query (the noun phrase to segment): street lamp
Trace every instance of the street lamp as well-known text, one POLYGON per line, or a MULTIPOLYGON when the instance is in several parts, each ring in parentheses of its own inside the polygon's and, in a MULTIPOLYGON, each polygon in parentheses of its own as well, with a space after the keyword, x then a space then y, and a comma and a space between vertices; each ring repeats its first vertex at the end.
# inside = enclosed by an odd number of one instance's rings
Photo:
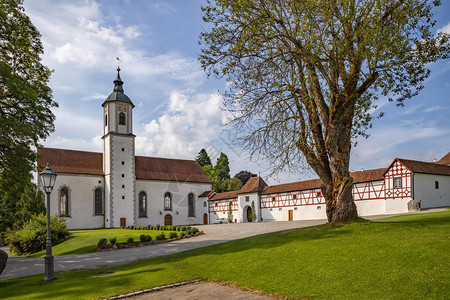
POLYGON ((57 175, 50 167, 49 163, 47 163, 46 169, 40 173, 41 181, 43 188, 47 195, 47 229, 46 250, 46 254, 44 258, 45 260, 45 276, 44 281, 50 281, 54 279, 54 268, 52 252, 51 232, 50 225, 50 193, 51 193, 55 183, 57 175))

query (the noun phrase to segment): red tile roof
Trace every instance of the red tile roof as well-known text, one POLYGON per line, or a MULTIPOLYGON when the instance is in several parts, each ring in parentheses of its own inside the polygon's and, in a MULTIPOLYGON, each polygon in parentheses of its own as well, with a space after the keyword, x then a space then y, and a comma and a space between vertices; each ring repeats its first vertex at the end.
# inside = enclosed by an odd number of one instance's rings
POLYGON ((394 161, 398 160, 410 170, 415 173, 435 174, 438 175, 449 175, 450 177, 450 166, 434 163, 424 162, 404 159, 400 159, 396 158, 394 161))
POLYGON ((277 185, 269 186, 268 186, 263 190, 262 194, 269 194, 286 192, 313 189, 320 188, 321 183, 320 179, 312 179, 314 180, 309 180, 290 183, 277 185))
POLYGON ((206 197, 210 198, 215 194, 217 193, 213 190, 209 190, 211 191, 206 191, 199 195, 198 197, 206 197))
POLYGON ((174 181, 199 182, 200 183, 212 183, 197 161, 173 159, 160 158, 136 156, 135 158, 136 170, 136 178, 139 179, 174 181))
POLYGON ((438 161, 436 162, 439 164, 450 165, 450 152, 447 154, 438 161))
POLYGON ((251 177, 246 183, 239 191, 238 193, 241 194, 248 193, 261 192, 267 185, 267 183, 260 177, 251 177))
POLYGON ((102 153, 98 153, 81 151, 70 150, 50 148, 38 148, 38 168, 41 172, 45 167, 47 163, 50 163, 50 167, 57 173, 69 173, 80 174, 103 175, 103 157, 102 153))
MULTIPOLYGON (((196 161, 173 159, 135 156, 136 172, 136 178, 149 180, 180 181, 206 183, 212 183, 196 161)), ((86 174, 99 175, 103 175, 103 157, 102 153, 69 150, 49 148, 40 148, 38 151, 38 165, 41 171, 48 161, 51 167, 56 173, 86 174)))
POLYGON ((230 191, 228 192, 218 193, 213 196, 213 197, 209 199, 210 201, 221 200, 230 199, 234 199, 238 198, 238 191, 230 191))

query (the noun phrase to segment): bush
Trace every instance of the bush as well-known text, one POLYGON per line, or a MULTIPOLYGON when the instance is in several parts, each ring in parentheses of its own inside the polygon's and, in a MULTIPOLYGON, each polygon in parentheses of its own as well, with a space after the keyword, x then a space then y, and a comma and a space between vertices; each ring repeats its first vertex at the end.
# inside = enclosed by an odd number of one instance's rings
POLYGON ((133 237, 129 237, 127 240, 127 243, 133 243, 134 241, 133 237))
POLYGON ((169 236, 170 239, 177 238, 177 233, 175 232, 171 232, 170 231, 169 236))
POLYGON ((117 238, 115 237, 111 238, 109 238, 109 240, 112 245, 116 244, 117 240, 117 238))
POLYGON ((141 235, 140 236, 140 241, 143 242, 150 242, 152 239, 153 238, 149 235, 145 235, 143 234, 141 235))
POLYGON ((187 234, 185 232, 181 232, 181 236, 183 237, 187 234))
POLYGON ((156 240, 159 240, 157 241, 161 240, 165 240, 166 238, 164 233, 160 233, 162 234, 156 236, 156 240))
POLYGON ((195 227, 194 227, 191 229, 193 233, 194 234, 199 232, 199 229, 195 227))
POLYGON ((187 233, 187 235, 192 235, 192 231, 190 230, 188 230, 187 233))
POLYGON ((186 226, 182 226, 181 229, 182 231, 186 231, 186 226))
MULTIPOLYGON (((47 224, 46 214, 42 213, 37 215, 32 215, 30 220, 19 230, 16 231, 8 230, 5 235, 5 240, 10 247, 10 251, 15 254, 31 254, 45 249, 47 230, 46 228, 47 224)), ((51 216, 50 221, 52 245, 58 244, 68 239, 69 235, 69 231, 67 227, 65 218, 60 218, 56 215, 51 216)))

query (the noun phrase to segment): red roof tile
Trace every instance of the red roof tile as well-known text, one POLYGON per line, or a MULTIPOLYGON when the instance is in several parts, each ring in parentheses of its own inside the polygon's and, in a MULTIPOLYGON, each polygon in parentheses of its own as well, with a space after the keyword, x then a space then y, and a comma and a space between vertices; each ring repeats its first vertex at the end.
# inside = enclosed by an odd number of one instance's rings
POLYGON ((211 191, 206 191, 199 195, 198 197, 206 197, 210 198, 215 194, 217 193, 213 190, 209 190, 211 191))
POLYGON ((410 170, 415 173, 435 174, 438 175, 449 175, 450 177, 450 166, 445 165, 441 164, 425 162, 410 160, 405 159, 401 159, 395 158, 403 164, 410 170))
POLYGON ((218 193, 213 196, 213 197, 209 199, 210 201, 221 200, 230 199, 234 199, 238 198, 238 191, 230 191, 228 192, 218 193))
POLYGON ((267 185, 267 183, 260 177, 251 177, 246 183, 239 191, 238 193, 241 194, 248 193, 261 192, 267 185))
MULTIPOLYGON (((135 156, 136 172, 136 179, 154 180, 195 182, 206 183, 212 183, 196 161, 172 159, 135 156)), ((48 161, 51 167, 56 173, 86 174, 99 175, 103 175, 103 157, 102 153, 98 153, 81 151, 47 148, 40 148, 38 151, 38 165, 41 171, 48 161)))
POLYGON ((439 164, 450 165, 450 152, 447 154, 438 161, 436 162, 439 164))
POLYGON ((265 187, 261 194, 269 194, 286 192, 313 189, 320 188, 321 183, 320 179, 312 179, 314 180, 309 180, 290 183, 277 185, 269 186, 265 187))
POLYGON ((49 148, 38 148, 38 168, 41 172, 45 167, 47 163, 50 163, 50 167, 57 173, 69 173, 80 174, 103 175, 103 157, 102 153, 98 153, 81 151, 70 150, 49 148))

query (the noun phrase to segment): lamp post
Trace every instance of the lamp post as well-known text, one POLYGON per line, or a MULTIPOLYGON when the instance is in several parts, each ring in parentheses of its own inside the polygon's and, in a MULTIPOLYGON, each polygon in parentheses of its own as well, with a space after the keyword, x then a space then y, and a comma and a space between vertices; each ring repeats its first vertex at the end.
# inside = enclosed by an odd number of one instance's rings
POLYGON ((40 173, 41 181, 42 185, 47 196, 47 229, 46 250, 46 254, 44 258, 45 260, 45 276, 44 281, 50 281, 54 279, 54 268, 52 252, 51 232, 50 225, 50 193, 51 193, 55 183, 57 175, 50 167, 49 163, 47 163, 46 169, 40 173))

